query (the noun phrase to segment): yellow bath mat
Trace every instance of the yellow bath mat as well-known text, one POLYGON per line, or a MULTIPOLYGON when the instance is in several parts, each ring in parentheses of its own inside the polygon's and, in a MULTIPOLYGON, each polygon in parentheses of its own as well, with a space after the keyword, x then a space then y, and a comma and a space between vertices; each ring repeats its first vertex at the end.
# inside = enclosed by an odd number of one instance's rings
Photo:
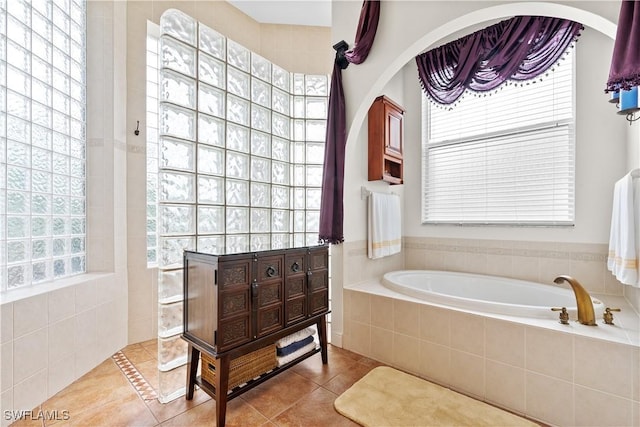
POLYGON ((537 424, 495 407, 416 377, 388 367, 376 367, 335 400, 334 407, 339 413, 364 426, 370 427, 377 426, 383 427, 418 426, 539 426, 537 424))

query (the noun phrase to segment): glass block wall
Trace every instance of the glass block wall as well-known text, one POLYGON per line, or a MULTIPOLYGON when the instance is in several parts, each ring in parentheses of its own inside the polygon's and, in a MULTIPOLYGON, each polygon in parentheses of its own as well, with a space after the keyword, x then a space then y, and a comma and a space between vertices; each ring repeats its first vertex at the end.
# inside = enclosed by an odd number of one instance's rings
POLYGON ((85 42, 86 2, 79 0, 34 1, 10 0, 0 2, 0 291, 49 281, 86 272, 86 266, 86 212, 85 147, 86 135, 85 42))
MULTIPOLYGON (((182 252, 186 249, 215 254, 247 252, 317 244, 328 89, 328 76, 291 73, 178 11, 169 9, 161 18, 158 56, 160 61, 157 156, 158 172, 157 215, 159 286, 159 342, 160 400, 165 402, 184 394, 186 352, 186 343, 178 337, 182 330, 182 252)), ((152 232, 153 218, 148 214, 148 236, 152 232)), ((149 155, 149 165, 154 166, 153 156, 149 155)), ((149 174, 149 183, 153 185, 154 179, 149 174)), ((149 149, 155 148, 152 140, 149 149)))

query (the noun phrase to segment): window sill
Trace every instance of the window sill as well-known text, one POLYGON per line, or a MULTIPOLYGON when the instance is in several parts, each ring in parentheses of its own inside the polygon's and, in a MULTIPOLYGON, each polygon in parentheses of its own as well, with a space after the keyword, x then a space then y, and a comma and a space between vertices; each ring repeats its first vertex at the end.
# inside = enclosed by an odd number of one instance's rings
POLYGON ((52 292, 56 290, 81 284, 113 275, 115 273, 110 273, 88 273, 48 282, 5 291, 0 293, 0 305, 11 303, 31 297, 52 292))

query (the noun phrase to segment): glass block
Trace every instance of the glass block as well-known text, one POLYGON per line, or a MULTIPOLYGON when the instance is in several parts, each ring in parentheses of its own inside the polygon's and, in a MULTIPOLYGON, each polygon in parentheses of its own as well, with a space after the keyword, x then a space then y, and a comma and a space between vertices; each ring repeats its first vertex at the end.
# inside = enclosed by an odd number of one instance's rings
POLYGON ((226 38, 217 32, 199 22, 199 45, 200 49, 217 58, 224 60, 226 56, 226 38))
POLYGON ((15 141, 20 142, 27 144, 31 138, 31 134, 30 132, 31 128, 30 123, 26 121, 13 116, 6 116, 6 134, 7 138, 15 141))
POLYGON ((306 234, 306 239, 305 246, 311 246, 316 245, 320 243, 318 231, 315 232, 306 234))
POLYGON ((294 95, 304 95, 305 93, 305 89, 304 74, 296 73, 293 76, 293 91, 294 95))
MULTIPOLYGON (((169 338, 164 338, 164 334, 169 334, 175 330, 175 327, 170 331, 164 331, 159 326, 158 353, 158 367, 161 371, 175 368, 183 365, 186 363, 188 350, 188 343, 179 336, 181 335, 176 335, 169 338)), ((179 317, 181 323, 182 313, 180 315, 176 315, 172 323, 179 323, 177 318, 179 317)), ((162 312, 161 310, 160 316, 162 316, 162 312)))
POLYGON ((324 167, 320 166, 311 165, 306 167, 306 182, 307 186, 321 187, 322 184, 323 168, 324 167))
POLYGON ((326 138, 326 121, 322 120, 307 120, 306 123, 306 137, 307 141, 320 142, 324 142, 326 138))
POLYGON ((265 132, 271 132, 271 112, 267 108, 261 107, 257 105, 253 105, 251 113, 251 127, 265 132))
POLYGON ((183 298, 183 269, 176 269, 174 270, 158 270, 158 301, 162 304, 173 302, 183 298))
POLYGON ((16 217, 9 216, 7 219, 7 237, 12 238, 24 238, 29 236, 29 219, 26 217, 16 217))
POLYGON ((196 80, 181 75, 170 70, 161 70, 160 91, 160 101, 167 101, 188 108, 195 109, 196 99, 196 80))
POLYGON ((160 205, 160 228, 159 232, 163 235, 176 235, 195 234, 195 206, 189 206, 160 205))
POLYGON ((289 149, 290 143, 289 141, 278 138, 272 138, 272 155, 273 159, 279 160, 287 162, 290 161, 289 153, 289 149))
POLYGON ((217 175, 223 175, 225 162, 224 157, 224 150, 218 148, 201 145, 198 145, 198 173, 217 175))
POLYGON ((31 234, 33 237, 44 236, 49 235, 51 231, 50 223, 50 219, 47 217, 42 217, 32 216, 31 221, 31 234))
POLYGON ((313 96, 328 96, 328 80, 326 75, 305 75, 305 94, 313 96))
POLYGON ((11 266, 7 268, 7 284, 8 288, 14 288, 25 285, 27 278, 27 266, 23 264, 24 265, 19 265, 11 266))
POLYGON ((270 231, 270 209, 259 209, 255 208, 251 210, 251 226, 250 228, 252 233, 266 233, 270 231))
POLYGON ((164 267, 182 265, 183 261, 183 250, 195 250, 195 239, 192 237, 160 237, 160 258, 159 262, 160 267, 164 267))
POLYGON ((301 233, 298 233, 294 234, 294 247, 301 247, 306 246, 305 237, 305 235, 301 233))
POLYGON ((75 257, 71 257, 71 272, 68 274, 74 274, 85 273, 86 271, 86 257, 84 256, 73 256, 75 257))
POLYGON ((311 119, 326 119, 327 114, 328 102, 328 98, 305 97, 305 112, 306 118, 311 119))
POLYGON ((228 177, 240 179, 249 179, 249 156, 244 154, 236 153, 231 151, 227 151, 226 162, 226 174, 228 177))
POLYGON ((249 152, 249 129, 245 127, 236 125, 228 122, 227 127, 227 136, 226 145, 227 149, 245 152, 249 152))
MULTIPOLYGON (((225 236, 215 236, 199 237, 197 242, 198 248, 197 246, 197 251, 212 254, 217 254, 217 255, 225 253, 225 236)), ((180 289, 182 290, 182 286, 180 289)))
POLYGON ((70 177, 66 176, 54 174, 53 177, 53 193, 55 194, 66 195, 70 193, 70 177))
POLYGON ((252 130, 251 133, 251 153, 255 155, 266 157, 270 156, 271 150, 271 139, 270 135, 260 132, 252 130))
POLYGON ((293 208, 296 209, 305 209, 305 189, 303 188, 294 188, 293 191, 294 191, 293 202, 293 208))
POLYGON ((277 65, 273 64, 272 67, 272 81, 273 85, 285 91, 290 91, 289 83, 290 81, 290 73, 277 65))
POLYGON ((283 249, 291 247, 291 241, 290 234, 272 234, 271 239, 272 243, 271 244, 272 249, 283 249))
POLYGON ((71 238, 71 253, 73 254, 84 253, 85 251, 85 239, 82 237, 75 237, 71 238))
POLYGON ((27 252, 29 247, 29 242, 24 240, 19 241, 9 241, 6 243, 7 257, 7 263, 23 262, 28 260, 27 252))
POLYGON ((31 279, 32 283, 36 283, 46 281, 51 279, 51 266, 49 262, 44 261, 42 262, 34 262, 32 265, 32 273, 31 279))
POLYGON ((306 191, 306 207, 309 209, 320 209, 321 201, 321 195, 322 191, 318 188, 308 188, 306 191))
POLYGON ((290 138, 290 120, 289 118, 273 112, 272 117, 272 133, 277 136, 284 138, 290 138))
POLYGON ((85 180, 82 178, 77 178, 74 177, 70 178, 70 190, 69 194, 72 196, 79 197, 84 197, 86 193, 85 184, 85 180))
POLYGON ((225 92, 219 89, 203 84, 199 84, 198 101, 198 110, 207 114, 223 118, 225 117, 225 92))
POLYGON ((30 209, 30 204, 29 202, 30 198, 28 193, 21 192, 15 191, 7 191, 6 196, 7 203, 6 208, 8 214, 25 214, 29 213, 30 209))
MULTIPOLYGON (((53 119, 53 113, 52 109, 36 102, 34 102, 31 107, 32 109, 32 117, 33 123, 48 128, 52 127, 53 119)), ((60 130, 57 126, 61 123, 56 123, 56 130, 60 130)), ((56 115, 56 119, 60 119, 60 115, 56 115)))
POLYGON ((227 62, 232 65, 246 72, 250 72, 250 51, 241 45, 231 40, 227 40, 227 62))
POLYGON ((249 74, 243 72, 232 67, 227 68, 227 91, 231 93, 239 96, 245 98, 249 98, 249 93, 250 81, 249 74))
POLYGON ((252 155, 251 162, 251 178, 253 181, 270 182, 271 178, 271 160, 265 158, 253 157, 252 155))
POLYGON ((300 118, 304 118, 304 111, 305 113, 304 104, 304 96, 294 96, 293 99, 293 117, 300 118))
POLYGON ((247 126, 249 126, 250 108, 249 101, 230 95, 228 95, 227 100, 227 119, 230 121, 247 126))
POLYGON ((6 34, 9 39, 14 41, 21 46, 24 46, 25 48, 30 49, 31 39, 31 32, 29 28, 25 25, 20 22, 9 14, 7 17, 6 28, 6 34))
POLYGON ((274 209, 272 213, 272 232, 287 232, 290 230, 289 211, 285 210, 276 210, 274 209))
POLYGON ((249 230, 249 209, 243 208, 228 207, 226 210, 226 234, 247 233, 249 230))
POLYGON ((185 379, 187 374, 186 365, 185 365, 169 370, 160 370, 158 373, 158 378, 159 388, 158 392, 159 396, 158 400, 162 403, 167 403, 175 399, 184 395, 185 391, 185 379))
POLYGON ((272 172, 271 170, 272 178, 272 182, 275 184, 280 184, 285 185, 289 184, 289 176, 290 172, 288 163, 273 161, 272 164, 272 172))
POLYGON ((198 142, 223 147, 225 146, 225 126, 224 121, 213 117, 202 114, 198 114, 198 142))
POLYGON ((271 189, 269 184, 264 184, 255 182, 251 182, 251 207, 271 207, 270 199, 271 193, 271 189))
POLYGON ((160 36, 160 50, 161 68, 168 68, 177 71, 190 77, 195 77, 196 65, 196 53, 195 49, 170 37, 164 36, 160 36))
POLYGON ((51 252, 50 245, 50 241, 47 239, 40 239, 38 240, 32 240, 31 245, 31 259, 35 260, 45 258, 50 256, 51 252))
POLYGON ((267 234, 255 234, 250 236, 251 251, 262 251, 271 249, 270 242, 270 236, 267 234))
POLYGON ((71 214, 74 215, 85 215, 86 211, 85 208, 85 199, 83 198, 71 198, 70 203, 71 201, 71 214))
MULTIPOLYGON (((26 73, 30 73, 31 63, 31 53, 21 46, 7 39, 6 44, 6 57, 7 63, 26 73)), ((44 62, 34 57, 34 69, 37 61, 38 68, 37 71, 46 73, 47 80, 42 80, 48 83, 51 83, 51 77, 52 67, 44 62)))
POLYGON ((272 186, 272 206, 275 208, 289 208, 289 188, 287 187, 276 186, 272 186))
POLYGON ((218 60, 203 53, 200 53, 199 58, 199 80, 201 81, 220 88, 225 88, 226 65, 221 61, 218 60))
MULTIPOLYGON (((293 132, 294 140, 297 141, 305 141, 305 121, 303 120, 297 119, 299 120, 293 120, 293 132)), ((296 156, 296 161, 298 161, 297 158, 296 156)))
POLYGON ((160 200, 164 202, 195 202, 195 180, 193 175, 184 173, 163 171, 159 173, 160 183, 160 200))
POLYGON ((196 27, 197 23, 195 19, 176 9, 168 9, 161 15, 160 22, 161 32, 164 34, 169 34, 180 40, 192 45, 196 45, 196 27))
POLYGON ((305 230, 305 212, 303 211, 297 211, 295 212, 294 213, 294 232, 304 232, 305 230))
MULTIPOLYGON (((182 333, 183 323, 183 302, 181 301, 167 304, 158 304, 158 334, 160 338, 170 337, 174 335, 182 333)), ((159 343, 159 352, 162 359, 163 347, 164 347, 166 353, 166 346, 162 345, 164 340, 161 339, 159 343)), ((181 340, 179 336, 177 338, 184 342, 186 346, 186 341, 181 340)))
POLYGON ((223 206, 198 206, 198 228, 197 230, 198 234, 217 234, 224 233, 225 215, 223 206))
MULTIPOLYGON (((72 158, 70 160, 70 173, 72 176, 79 177, 84 177, 85 175, 85 164, 84 160, 72 158)), ((157 170, 157 167, 154 169, 157 170)))
MULTIPOLYGON (((69 227, 68 229, 69 222, 69 218, 54 217, 52 220, 52 231, 54 236, 60 236, 65 235, 69 233, 69 227)), ((62 253, 58 253, 55 255, 62 255, 62 253)))
POLYGON ((30 173, 29 169, 21 168, 19 167, 7 166, 7 182, 6 187, 9 189, 27 191, 30 189, 30 173))
POLYGON ((251 75, 255 76, 264 81, 271 82, 271 63, 264 58, 252 52, 251 57, 251 75))
POLYGON ((269 108, 271 105, 271 86, 268 84, 257 79, 252 77, 251 82, 251 98, 252 102, 256 103, 262 106, 269 108))
POLYGON ((49 129, 44 128, 39 126, 33 125, 32 128, 33 138, 32 142, 33 146, 36 146, 50 150, 52 149, 53 132, 49 129))
POLYGON ((176 139, 167 137, 160 137, 160 167, 168 169, 176 169, 188 171, 195 171, 195 144, 191 142, 176 139))
POLYGON ((306 178, 306 169, 304 165, 294 165, 294 169, 293 180, 295 186, 305 186, 306 181, 305 176, 306 178))
POLYGON ((290 95, 287 93, 276 88, 274 88, 272 94, 272 106, 273 110, 286 115, 290 115, 290 95))
POLYGON ((241 253, 249 251, 250 247, 249 246, 249 235, 229 235, 226 239, 226 253, 230 254, 233 253, 241 253))
POLYGON ((32 193, 31 210, 32 214, 47 214, 51 213, 51 196, 49 195, 36 193, 32 193))
POLYGON ((172 136, 188 140, 194 140, 195 136, 195 122, 196 116, 194 111, 179 107, 166 103, 160 103, 160 134, 172 136))
POLYGON ((224 194, 224 182, 223 178, 217 177, 210 177, 198 176, 198 203, 223 204, 225 203, 224 194))
POLYGON ((23 166, 27 167, 31 166, 30 152, 31 152, 29 145, 10 140, 6 142, 7 153, 6 154, 6 162, 11 165, 23 166))
POLYGON ((306 143, 306 153, 307 163, 324 164, 325 147, 325 143, 312 143, 308 142, 310 143, 306 143))
POLYGON ((66 259, 57 259, 53 261, 53 270, 54 278, 62 277, 66 275, 68 267, 68 263, 66 259))
MULTIPOLYGON (((31 100, 24 96, 15 92, 8 90, 6 96, 6 110, 8 113, 21 118, 25 120, 31 120, 31 100)), ((48 111, 47 107, 41 106, 37 103, 34 103, 34 109, 36 108, 35 106, 39 106, 46 111, 48 111)), ((34 117, 35 122, 36 117, 34 117)), ((43 124, 38 122, 37 122, 39 124, 43 124)))
POLYGON ((52 120, 53 128, 57 131, 62 133, 66 135, 70 135, 70 122, 68 116, 57 111, 52 111, 52 120))
POLYGON ((11 82, 10 87, 15 92, 26 96, 30 96, 35 100, 47 105, 48 105, 51 100, 51 90, 49 86, 33 78, 33 85, 31 76, 27 73, 22 72, 12 67, 8 67, 7 72, 7 81, 11 82), (31 89, 33 87, 33 92, 31 89))
POLYGON ((60 196, 54 196, 52 200, 53 214, 58 215, 68 215, 70 210, 69 205, 69 198, 60 196))
POLYGON ((245 206, 249 205, 249 183, 245 181, 227 180, 226 183, 226 203, 229 205, 236 205, 245 206))
POLYGON ((319 229, 319 212, 317 211, 307 211, 306 214, 306 231, 309 232, 317 232, 319 229))

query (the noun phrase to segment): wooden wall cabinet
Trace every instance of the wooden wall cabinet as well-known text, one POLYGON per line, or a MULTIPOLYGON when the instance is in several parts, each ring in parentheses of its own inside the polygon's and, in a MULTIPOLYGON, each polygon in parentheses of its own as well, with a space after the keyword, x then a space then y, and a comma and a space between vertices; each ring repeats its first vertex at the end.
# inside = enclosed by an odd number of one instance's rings
POLYGON ((381 180, 394 184, 403 184, 403 119, 404 109, 384 95, 376 98, 368 112, 368 181, 381 180))
POLYGON ((187 399, 192 399, 195 385, 198 385, 216 400, 217 426, 224 426, 227 400, 240 394, 309 356, 321 352, 323 363, 327 363, 326 315, 329 311, 328 290, 328 246, 308 247, 219 256, 189 251, 184 252, 184 326, 182 338, 188 342, 187 399), (317 328, 320 342, 319 348, 249 383, 240 389, 228 390, 228 373, 231 360, 269 345, 286 336, 314 324, 317 328), (201 351, 215 360, 216 384, 210 384, 196 375, 201 351))

